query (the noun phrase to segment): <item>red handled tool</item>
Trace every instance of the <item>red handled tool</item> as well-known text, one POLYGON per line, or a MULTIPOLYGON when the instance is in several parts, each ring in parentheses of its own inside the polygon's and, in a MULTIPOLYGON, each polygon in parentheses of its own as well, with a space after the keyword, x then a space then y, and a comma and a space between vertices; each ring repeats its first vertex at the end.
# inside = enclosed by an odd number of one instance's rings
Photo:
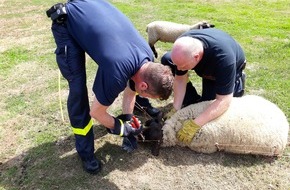
POLYGON ((131 123, 132 127, 136 129, 139 129, 140 125, 139 119, 138 119, 134 116, 132 116, 132 120, 133 120, 131 123))

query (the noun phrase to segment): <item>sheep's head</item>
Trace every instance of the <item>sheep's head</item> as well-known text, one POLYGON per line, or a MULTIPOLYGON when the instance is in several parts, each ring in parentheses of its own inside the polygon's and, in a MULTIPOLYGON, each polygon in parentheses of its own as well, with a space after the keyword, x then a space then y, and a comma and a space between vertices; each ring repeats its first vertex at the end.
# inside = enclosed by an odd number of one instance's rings
POLYGON ((211 24, 205 21, 202 21, 197 23, 198 27, 198 29, 215 28, 214 27, 216 26, 213 24, 211 24))
POLYGON ((164 124, 163 118, 163 114, 164 113, 160 112, 157 117, 146 121, 145 124, 145 126, 142 132, 142 133, 143 134, 138 136, 139 141, 148 143, 147 142, 152 144, 151 148, 151 152, 154 156, 158 156, 159 154, 160 147, 162 142, 163 134, 162 128, 164 124))

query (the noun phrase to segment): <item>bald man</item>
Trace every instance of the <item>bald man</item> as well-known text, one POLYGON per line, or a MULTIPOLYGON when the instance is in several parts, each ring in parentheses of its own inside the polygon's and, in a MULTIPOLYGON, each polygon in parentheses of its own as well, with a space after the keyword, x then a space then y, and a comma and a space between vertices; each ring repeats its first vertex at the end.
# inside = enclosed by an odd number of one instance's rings
POLYGON ((196 118, 190 119, 184 122, 183 127, 178 133, 178 139, 186 143, 191 141, 195 134, 202 126, 223 114, 229 107, 233 97, 239 97, 244 94, 245 74, 243 73, 246 63, 245 55, 240 45, 228 34, 218 29, 210 28, 211 29, 195 30, 191 30, 183 34, 177 39, 173 45, 172 51, 165 54, 161 60, 162 64, 170 66, 175 74, 174 87, 174 100, 172 113, 191 103, 209 100, 215 100, 196 118), (188 74, 188 70, 194 70, 197 75, 202 78, 202 93, 200 97, 197 93, 195 89, 189 81, 188 74), (184 104, 186 99, 190 99, 190 103, 184 104))

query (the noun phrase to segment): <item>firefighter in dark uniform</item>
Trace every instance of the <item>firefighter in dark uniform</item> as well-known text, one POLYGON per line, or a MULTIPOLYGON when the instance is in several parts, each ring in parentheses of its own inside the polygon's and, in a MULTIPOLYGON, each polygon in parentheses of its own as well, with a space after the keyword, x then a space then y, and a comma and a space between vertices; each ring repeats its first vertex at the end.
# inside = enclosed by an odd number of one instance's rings
POLYGON ((185 106, 202 101, 210 100, 214 100, 210 106, 202 113, 198 117, 187 120, 183 123, 183 127, 178 133, 178 139, 186 143, 190 143, 196 132, 205 124, 223 114, 228 108, 233 97, 239 97, 244 94, 245 78, 245 74, 243 73, 246 63, 245 55, 240 45, 228 34, 218 29, 212 28, 199 30, 191 30, 183 34, 177 39, 173 45, 172 51, 165 54, 161 60, 162 64, 170 66, 175 74, 174 87, 174 98, 173 109, 166 115, 168 117, 178 110, 185 106), (188 70, 194 70, 197 75, 202 78, 202 92, 201 97, 196 91, 191 82, 188 82, 188 70))
POLYGON ((57 47, 55 52, 57 63, 62 74, 68 80, 69 90, 67 105, 70 121, 75 136, 76 144, 76 149, 83 163, 84 169, 88 172, 94 174, 98 173, 101 167, 100 162, 94 155, 94 151, 93 118, 106 127, 110 133, 122 136, 128 141, 134 145, 133 149, 136 148, 134 136, 141 132, 142 126, 139 120, 132 115, 134 107, 136 93, 143 97, 154 98, 167 99, 172 92, 173 78, 171 71, 169 68, 159 63, 153 63, 153 54, 148 44, 134 27, 130 20, 122 13, 108 2, 104 0, 73 0, 65 4, 59 3, 50 8, 46 13, 53 20, 52 31, 57 47), (93 90, 95 97, 90 108, 86 81, 85 52, 98 64, 98 67, 93 86, 93 90), (123 115, 116 117, 111 116, 107 111, 108 108, 114 101, 123 90, 123 115))

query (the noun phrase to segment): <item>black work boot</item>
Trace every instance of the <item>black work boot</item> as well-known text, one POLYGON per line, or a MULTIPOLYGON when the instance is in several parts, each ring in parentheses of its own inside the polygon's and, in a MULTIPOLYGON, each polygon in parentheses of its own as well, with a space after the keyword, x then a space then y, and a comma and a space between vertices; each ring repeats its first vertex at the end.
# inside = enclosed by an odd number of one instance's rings
POLYGON ((160 110, 156 108, 155 108, 152 106, 147 98, 141 97, 138 95, 136 95, 136 100, 134 108, 134 111, 142 112, 143 110, 152 117, 156 117, 159 114, 160 110))
POLYGON ((201 97, 197 92, 195 88, 192 84, 191 82, 188 82, 186 87, 186 91, 183 102, 182 107, 185 107, 191 104, 192 104, 196 103, 200 101, 201 97))
POLYGON ((246 77, 245 73, 242 72, 242 78, 241 76, 242 82, 242 92, 241 96, 243 96, 245 91, 245 83, 246 77))
POLYGON ((242 73, 241 76, 242 77, 240 77, 236 80, 235 85, 234 97, 242 97, 244 95, 245 91, 245 83, 246 77, 245 73, 242 73))
POLYGON ((101 162, 97 159, 94 157, 93 158, 87 159, 82 159, 82 161, 83 167, 85 171, 91 174, 96 174, 100 172, 101 168, 101 162))

